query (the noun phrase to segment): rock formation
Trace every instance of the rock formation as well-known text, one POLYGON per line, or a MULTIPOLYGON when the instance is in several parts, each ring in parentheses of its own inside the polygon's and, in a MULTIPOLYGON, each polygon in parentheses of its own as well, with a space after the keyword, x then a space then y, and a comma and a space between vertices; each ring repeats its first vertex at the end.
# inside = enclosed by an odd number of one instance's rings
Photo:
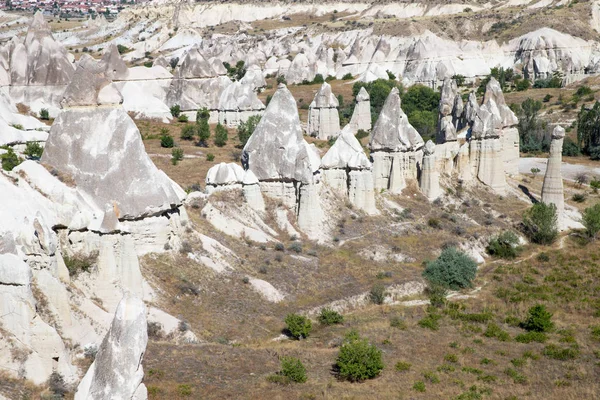
POLYGON ((361 88, 355 99, 355 105, 353 113, 349 124, 354 131, 362 130, 367 131, 371 131, 371 118, 370 101, 370 97, 368 93, 364 87, 361 88))
POLYGON ((463 103, 457 87, 456 82, 452 79, 446 79, 442 85, 439 109, 438 126, 438 131, 436 139, 437 144, 441 144, 457 140, 456 132, 463 128, 462 127, 463 103))
POLYGON ((142 381, 144 375, 142 361, 145 352, 148 339, 147 330, 146 307, 141 300, 126 293, 117 308, 110 328, 98 350, 94 361, 79 385, 75 394, 75 400, 100 400, 107 399, 140 400, 147 399, 147 390, 142 381))
POLYGON ((340 126, 338 109, 339 103, 336 97, 332 92, 331 86, 325 81, 315 96, 309 107, 308 126, 308 134, 322 140, 326 140, 333 137, 337 137, 340 132, 340 126))
POLYGON ((406 115, 401 108, 401 101, 398 90, 394 88, 390 93, 374 126, 369 144, 373 164, 374 184, 376 190, 386 189, 393 193, 399 193, 406 185, 406 179, 417 179, 416 165, 421 156, 420 150, 423 146, 423 140, 417 131, 410 124, 406 115))
POLYGON ((553 131, 551 138, 550 153, 548 160, 542 188, 541 201, 547 204, 554 204, 556 207, 558 226, 560 230, 565 228, 564 213, 564 193, 562 176, 561 172, 562 156, 562 148, 565 135, 565 130, 560 126, 556 126, 553 131))
POLYGON ((439 174, 436 163, 436 146, 430 139, 425 145, 423 149, 423 157, 419 184, 421 192, 431 201, 432 201, 439 197, 442 193, 440 189, 439 178, 439 174))
POLYGON ((369 214, 375 214, 378 212, 375 205, 374 187, 373 183, 372 166, 361 145, 354 135, 354 132, 350 126, 346 126, 342 131, 334 144, 321 160, 321 164, 323 181, 335 190, 347 197, 353 205, 369 214))
POLYGON ((315 148, 308 145, 303 138, 296 102, 285 85, 280 84, 257 127, 243 149, 242 162, 244 169, 251 171, 260 183, 261 192, 267 196, 278 199, 289 208, 295 210, 298 221, 298 225, 305 233, 320 236, 322 232, 321 227, 323 215, 319 199, 319 191, 320 185, 317 172, 320 165, 320 158, 315 148))
POLYGON ((220 97, 218 105, 218 113, 219 123, 232 127, 237 127, 240 123, 246 121, 251 115, 260 115, 264 112, 265 107, 258 97, 251 84, 245 84, 235 81, 224 89, 220 97))
POLYGON ((298 84, 304 81, 311 81, 315 78, 316 72, 316 63, 312 55, 308 55, 304 53, 298 53, 294 58, 292 62, 287 70, 285 74, 286 81, 291 84, 298 84))

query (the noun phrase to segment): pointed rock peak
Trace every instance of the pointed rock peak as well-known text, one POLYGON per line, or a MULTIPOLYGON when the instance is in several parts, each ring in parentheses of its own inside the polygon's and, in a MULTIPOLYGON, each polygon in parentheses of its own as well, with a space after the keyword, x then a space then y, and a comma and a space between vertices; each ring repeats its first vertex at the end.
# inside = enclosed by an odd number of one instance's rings
POLYGON ((565 136, 565 130, 562 126, 558 125, 554 128, 554 129, 552 133, 552 139, 563 139, 565 136))
POLYGON ((217 74, 212 67, 208 60, 203 56, 198 45, 194 46, 186 52, 179 66, 178 73, 178 77, 183 79, 204 78, 215 77, 217 74))
POLYGON ((368 101, 370 100, 370 96, 369 94, 366 90, 364 86, 360 88, 360 90, 356 97, 356 102, 368 101))
POLYGON ((242 163, 245 169, 251 170, 259 180, 294 180, 308 183, 312 181, 313 167, 315 155, 309 154, 307 145, 303 138, 303 134, 296 103, 290 91, 283 84, 275 93, 254 132, 249 139, 244 148, 242 156, 242 163))
POLYGON ((283 83, 279 83, 278 86, 278 90, 283 89, 287 89, 287 86, 283 83))
POLYGON ((458 93, 458 88, 455 81, 452 79, 445 79, 442 86, 441 92, 441 96, 439 106, 439 111, 442 116, 447 116, 451 114, 454 108, 455 100, 458 93))
POLYGON ((415 128, 410 124, 406 115, 401 107, 401 101, 398 89, 393 87, 385 102, 381 112, 374 126, 369 145, 372 151, 388 151, 392 152, 405 151, 414 151, 420 149, 424 143, 422 138, 415 128))
POLYGON ((491 77, 490 80, 486 86, 486 89, 483 102, 485 105, 491 98, 495 101, 497 105, 504 105, 506 104, 502 90, 499 82, 493 77, 491 77))
POLYGON ((49 25, 46 21, 43 15, 42 11, 37 11, 34 15, 29 26, 29 30, 33 31, 44 32, 50 34, 51 34, 51 29, 49 25))
POLYGON ((339 106, 339 103, 335 95, 333 94, 331 86, 325 81, 317 93, 311 105, 312 108, 335 108, 339 106))
POLYGON ((506 127, 515 125, 518 123, 518 119, 514 113, 507 105, 499 82, 492 76, 486 87, 486 90, 483 101, 483 105, 488 107, 489 111, 494 113, 497 119, 501 120, 502 127, 506 127))
POLYGON ((128 74, 128 68, 126 64, 122 58, 115 43, 112 43, 111 45, 104 54, 101 60, 106 64, 107 72, 111 79, 116 80, 120 80, 126 78, 128 74))
POLYGON ((435 149, 436 147, 432 140, 428 140, 423 149, 424 153, 424 155, 432 155, 435 153, 435 149))
POLYGON ((367 169, 371 168, 371 164, 360 143, 356 138, 353 130, 350 125, 346 125, 332 147, 328 151, 323 158, 321 162, 323 168, 327 169, 338 168, 363 169, 367 169))
POLYGON ((123 100, 121 95, 112 82, 107 71, 107 63, 101 60, 97 61, 87 54, 84 54, 80 59, 71 81, 65 90, 61 104, 64 107, 93 106, 104 104, 120 104, 123 100))

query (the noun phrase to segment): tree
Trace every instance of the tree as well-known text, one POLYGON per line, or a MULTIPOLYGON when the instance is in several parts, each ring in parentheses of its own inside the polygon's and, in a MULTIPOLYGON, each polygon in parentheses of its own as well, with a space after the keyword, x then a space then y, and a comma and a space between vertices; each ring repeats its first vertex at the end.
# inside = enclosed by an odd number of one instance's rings
POLYGON ((207 146, 207 142, 210 137, 211 134, 210 129, 207 118, 201 118, 199 122, 197 123, 198 127, 198 133, 199 141, 198 145, 204 146, 205 147, 207 146))
POLYGON ((7 171, 12 171, 12 169, 19 165, 22 161, 13 150, 12 148, 8 148, 7 152, 5 153, 0 155, 1 162, 2 166, 3 169, 7 171))
POLYGON ((166 148, 173 148, 175 143, 173 137, 168 134, 162 134, 160 138, 161 146, 161 147, 166 148))
POLYGON ((535 204, 525 212, 523 219, 523 231, 534 243, 543 244, 552 244, 558 235, 556 206, 553 204, 540 203, 535 204))
POLYGON ((49 110, 45 108, 42 108, 40 111, 40 119, 43 120, 49 120, 50 118, 49 114, 49 110))
POLYGON ((387 76, 388 74, 388 79, 391 80, 396 80, 396 76, 392 71, 388 70, 386 70, 387 76))
POLYGON ((408 117, 410 123, 419 133, 425 141, 435 138, 437 127, 438 113, 437 111, 423 110, 416 110, 411 113, 408 117))
POLYGON ((43 153, 43 147, 37 142, 27 142, 26 144, 26 148, 24 152, 25 155, 31 159, 40 159, 43 153))
POLYGON ((287 326, 286 328, 290 335, 292 337, 296 339, 307 338, 310 334, 312 328, 312 324, 309 318, 296 314, 288 314, 285 319, 285 322, 287 326))
POLYGON ((491 239, 486 249, 489 254, 496 257, 508 259, 514 259, 520 251, 519 245, 519 240, 517 236, 514 232, 510 231, 506 231, 491 239))
POLYGON ((184 156, 184 150, 178 147, 172 149, 172 157, 171 161, 173 165, 177 165, 179 161, 183 160, 184 156))
POLYGON ((361 88, 365 86, 365 90, 370 94, 371 114, 372 120, 376 120, 379 115, 384 104, 392 88, 397 87, 401 94, 403 89, 401 84, 397 81, 382 79, 378 79, 371 82, 356 82, 353 86, 353 96, 356 97, 361 88))
POLYGON ((221 147, 222 147, 227 144, 228 136, 228 132, 226 128, 222 125, 220 123, 216 125, 215 132, 215 138, 214 142, 216 146, 221 147))
POLYGON ((324 82, 324 78, 322 74, 316 74, 314 80, 313 78, 313 83, 316 84, 323 84, 324 82))
POLYGON ((548 150, 549 143, 544 142, 544 132, 546 125, 538 121, 538 114, 542 107, 542 102, 527 98, 517 109, 517 113, 519 121, 517 126, 520 138, 520 147, 522 152, 532 152, 548 150))
POLYGON ((452 76, 452 79, 455 80, 456 83, 459 87, 464 85, 466 78, 465 76, 460 74, 457 74, 452 76))
POLYGON ((170 59, 169 63, 171 68, 174 69, 176 68, 179 62, 179 57, 174 57, 170 59))
POLYGON ((475 261, 463 252, 453 247, 448 247, 442 251, 441 255, 435 260, 427 263, 426 267, 422 274, 425 279, 434 284, 438 284, 453 290, 457 290, 472 286, 472 282, 475 278, 477 269, 477 265, 475 261))
POLYGON ((176 104, 171 107, 170 106, 170 111, 171 115, 175 118, 178 118, 181 113, 181 109, 179 105, 177 104, 176 104))
POLYGON ((600 102, 596 102, 592 108, 588 109, 583 105, 578 115, 577 124, 578 145, 582 152, 589 155, 594 155, 597 150, 596 148, 600 147, 600 102))
POLYGON ((242 147, 244 147, 252 134, 256 128, 261 119, 261 115, 254 115, 249 117, 246 121, 239 124, 237 129, 238 137, 242 147))
POLYGON ((586 234, 591 240, 595 240, 600 232, 600 203, 598 203, 593 206, 585 209, 582 216, 582 222, 586 230, 586 234))
POLYGON ((207 108, 201 108, 203 109, 199 109, 196 114, 196 122, 200 122, 201 119, 206 119, 207 121, 210 117, 210 113, 207 108))
POLYGON ((187 124, 182 127, 180 137, 183 140, 193 140, 197 132, 197 127, 192 124, 187 124))
POLYGON ((539 332, 547 332, 552 329, 554 324, 551 320, 553 314, 547 311, 544 305, 539 305, 539 304, 532 307, 528 310, 528 315, 525 321, 523 321, 520 325, 522 328, 528 331, 539 332))
POLYGON ((382 359, 382 352, 377 347, 370 343, 365 339, 360 337, 356 331, 350 331, 345 337, 344 341, 340 349, 335 365, 340 378, 354 382, 361 381, 374 378, 378 376, 384 367, 382 359))

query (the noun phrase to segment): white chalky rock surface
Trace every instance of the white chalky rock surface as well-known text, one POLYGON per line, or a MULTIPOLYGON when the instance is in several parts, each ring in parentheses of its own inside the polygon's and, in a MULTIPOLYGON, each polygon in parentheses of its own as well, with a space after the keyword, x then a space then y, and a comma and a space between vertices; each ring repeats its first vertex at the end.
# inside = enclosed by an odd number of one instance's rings
POLYGON ((432 201, 439 197, 441 193, 439 182, 439 173, 436 167, 436 146, 430 139, 424 147, 424 151, 420 181, 420 189, 425 196, 431 201, 432 201))
POLYGON ((560 126, 556 126, 553 131, 551 138, 550 151, 543 183, 541 198, 542 202, 548 204, 553 204, 556 206, 557 220, 559 229, 565 229, 564 216, 564 193, 563 182, 561 172, 562 154, 562 150, 565 134, 565 130, 560 126))
POLYGON ((308 126, 308 134, 322 140, 326 140, 332 137, 337 137, 340 132, 340 125, 338 109, 339 103, 337 98, 333 93, 330 84, 325 82, 316 94, 309 107, 308 126))

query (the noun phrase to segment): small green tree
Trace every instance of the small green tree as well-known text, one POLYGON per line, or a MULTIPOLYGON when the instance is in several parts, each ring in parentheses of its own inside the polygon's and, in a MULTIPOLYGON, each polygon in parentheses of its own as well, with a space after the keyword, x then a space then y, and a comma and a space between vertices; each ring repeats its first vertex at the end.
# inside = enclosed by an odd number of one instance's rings
POLYGON ((441 285, 450 289, 455 290, 472 286, 472 282, 475 278, 477 269, 477 265, 475 261, 466 254, 453 247, 448 247, 442 251, 441 255, 435 260, 428 263, 422 275, 426 279, 431 283, 441 285))
POLYGON ((514 259, 518 254, 520 250, 519 244, 519 240, 517 236, 514 232, 510 231, 505 231, 491 239, 486 249, 489 254, 496 257, 507 259, 514 259))
POLYGON ((214 142, 216 146, 221 147, 225 146, 228 140, 228 132, 226 128, 222 125, 220 123, 216 125, 215 132, 215 138, 214 142))
POLYGON ((371 344, 365 339, 360 337, 356 331, 350 331, 346 336, 342 345, 335 364, 340 378, 354 382, 361 381, 374 378, 378 376, 384 367, 382 359, 382 352, 375 346, 371 344))
POLYGON ((187 123, 188 121, 188 116, 184 114, 180 114, 177 118, 178 118, 178 122, 187 123))
POLYGON ((341 314, 329 308, 322 308, 318 316, 318 321, 323 325, 328 325, 339 324, 343 323, 344 318, 341 314))
POLYGON ((310 320, 306 317, 301 315, 292 313, 287 315, 285 319, 286 327, 287 330, 292 337, 296 339, 307 338, 310 334, 312 328, 312 324, 310 320))
POLYGON ((351 73, 347 73, 343 75, 342 80, 349 80, 353 79, 353 75, 351 73))
POLYGON ((539 304, 532 307, 528 311, 528 315, 525 321, 523 321, 520 325, 522 328, 528 331, 541 332, 547 332, 551 330, 554 325, 551 319, 553 314, 547 311, 544 305, 539 304))
POLYGON ((179 161, 183 160, 184 156, 184 152, 182 148, 173 148, 172 151, 172 157, 171 161, 173 165, 177 165, 179 161))
POLYGON ((586 230, 586 234, 591 240, 595 240, 600 232, 600 203, 598 203, 593 206, 585 209, 582 216, 582 222, 586 230))
POLYGON ((298 383, 303 383, 307 381, 306 369, 303 364, 298 358, 292 357, 282 357, 281 362, 281 375, 287 377, 290 381, 298 383))
POLYGON ((167 134, 163 134, 160 138, 161 147, 166 148, 173 148, 175 143, 173 137, 167 134))
POLYGON ((27 142, 26 144, 26 148, 24 152, 24 153, 28 158, 33 159, 40 159, 43 153, 43 147, 37 142, 27 142))
POLYGON ((256 128, 261 119, 261 115, 251 115, 245 122, 241 122, 238 126, 237 133, 238 133, 238 137, 242 147, 244 147, 252 134, 256 128))
POLYGON ((535 243, 547 245, 552 243, 558 237, 556 205, 552 204, 540 203, 535 204, 525 212, 523 219, 523 229, 525 234, 535 243))
POLYGON ((181 132, 180 137, 183 140, 193 140, 197 132, 197 127, 192 124, 186 124, 181 128, 181 132))
POLYGON ((206 147, 211 134, 210 129, 208 122, 208 119, 202 117, 198 123, 198 129, 199 145, 204 146, 206 147))
POLYGON ((49 110, 45 108, 42 108, 40 111, 40 119, 43 120, 48 120, 50 119, 49 110))
POLYGON ((313 83, 316 84, 321 84, 325 82, 324 78, 322 74, 316 74, 314 80, 313 78, 313 83))
POLYGON ((2 166, 3 169, 7 171, 12 171, 12 169, 19 165, 22 161, 13 150, 12 148, 9 148, 6 153, 0 155, 1 162, 2 166))
POLYGON ((203 118, 204 119, 208 120, 210 117, 210 113, 207 108, 201 108, 203 109, 199 109, 196 114, 196 122, 200 122, 203 118))
POLYGON ((171 115, 175 118, 178 118, 181 113, 181 109, 179 105, 177 104, 176 104, 171 107, 170 106, 170 111, 171 115))

